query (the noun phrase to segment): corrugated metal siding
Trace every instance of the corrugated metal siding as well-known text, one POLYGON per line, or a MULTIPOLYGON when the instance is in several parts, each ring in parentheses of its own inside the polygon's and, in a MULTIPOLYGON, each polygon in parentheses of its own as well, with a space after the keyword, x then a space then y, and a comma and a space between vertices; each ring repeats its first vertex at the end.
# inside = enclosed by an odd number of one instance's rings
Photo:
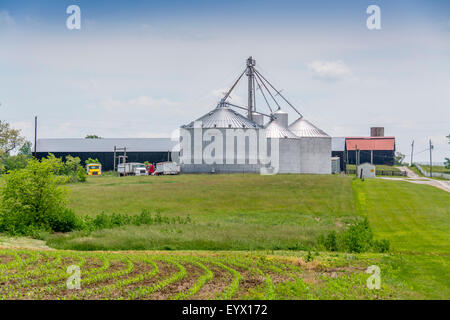
POLYGON ((275 121, 271 121, 266 127, 266 137, 269 138, 274 138, 281 139, 286 138, 295 139, 299 139, 299 137, 298 137, 288 129, 283 127, 278 123, 275 121))
MULTIPOLYGON (((207 114, 203 116, 195 121, 202 121, 202 128, 235 128, 233 129, 242 128, 261 128, 261 126, 228 107, 221 106, 216 108, 207 114)), ((184 126, 184 128, 194 128, 194 122, 192 122, 184 126)))
POLYGON ((356 150, 357 147, 360 150, 395 150, 395 137, 346 137, 346 150, 356 150))
POLYGON ((121 148, 126 147, 128 152, 159 152, 176 151, 172 149, 177 146, 178 141, 173 141, 169 138, 124 138, 112 139, 107 138, 103 139, 37 139, 37 153, 46 153, 50 152, 55 153, 59 152, 63 153, 84 152, 114 152, 114 146, 121 148))
POLYGON ((344 137, 332 137, 332 151, 345 151, 345 142, 346 138, 344 137))
POLYGON ((289 126, 289 128, 293 133, 299 137, 329 137, 329 135, 327 134, 322 130, 318 128, 311 123, 309 121, 302 117, 298 119, 289 126))
MULTIPOLYGON (((89 158, 95 158, 99 160, 102 165, 102 169, 105 171, 113 170, 114 164, 114 152, 51 152, 58 158, 62 158, 63 160, 69 155, 80 158, 82 164, 84 165, 86 160, 89 158)), ((153 163, 161 162, 166 161, 178 161, 178 152, 166 152, 127 152, 127 162, 138 162, 143 163, 146 161, 153 163)), ((44 158, 48 156, 48 152, 37 152, 37 158, 40 159, 44 158)))

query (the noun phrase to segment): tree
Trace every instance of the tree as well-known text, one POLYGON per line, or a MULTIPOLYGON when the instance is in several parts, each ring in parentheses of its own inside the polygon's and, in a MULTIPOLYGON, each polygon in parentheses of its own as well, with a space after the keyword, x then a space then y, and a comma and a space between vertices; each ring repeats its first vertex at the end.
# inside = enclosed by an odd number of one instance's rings
POLYGON ((1 164, 0 173, 6 173, 10 171, 21 169, 25 168, 27 165, 30 158, 30 157, 27 156, 19 153, 19 154, 11 156, 12 155, 4 155, 1 159, 1 164))
POLYGON ((31 151, 31 142, 27 141, 26 140, 16 155, 3 154, 0 158, 0 173, 6 173, 9 171, 21 169, 25 168, 29 160, 32 156, 31 151))
POLYGON ((394 161, 394 165, 402 165, 403 163, 404 158, 405 160, 405 155, 399 152, 396 152, 395 154, 394 161))
POLYGON ((15 149, 24 143, 24 139, 21 135, 20 130, 11 128, 10 124, 6 122, 0 120, 0 156, 3 154, 8 154, 15 149))
POLYGON ((99 160, 97 158, 93 158, 89 157, 85 162, 85 165, 92 164, 101 164, 99 160))
POLYGON ((101 139, 103 138, 97 135, 91 134, 93 135, 86 135, 85 139, 101 139))
POLYGON ((32 155, 32 143, 29 141, 25 141, 20 149, 19 148, 18 154, 21 154, 27 156, 27 157, 31 157, 32 155))

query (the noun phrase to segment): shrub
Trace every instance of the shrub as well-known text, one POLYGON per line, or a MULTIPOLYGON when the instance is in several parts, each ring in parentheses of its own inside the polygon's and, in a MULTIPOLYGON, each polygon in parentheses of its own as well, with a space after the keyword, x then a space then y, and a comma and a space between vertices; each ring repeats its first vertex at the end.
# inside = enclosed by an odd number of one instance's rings
POLYGON ((355 224, 351 225, 347 231, 343 233, 342 238, 342 243, 344 251, 359 253, 368 251, 372 245, 373 235, 367 217, 364 220, 356 222, 355 224))
POLYGON ((65 208, 61 210, 58 214, 49 216, 49 223, 51 231, 56 232, 68 232, 82 228, 81 222, 77 217, 73 211, 73 210, 65 208))
POLYGON ((90 157, 85 161, 85 165, 92 164, 101 164, 100 161, 96 158, 90 158, 90 157))
POLYGON ((338 251, 337 236, 336 232, 334 231, 332 231, 324 240, 324 245, 327 250, 332 251, 338 251))
POLYGON ((29 157, 25 155, 21 154, 18 154, 13 156, 7 155, 1 157, 1 163, 0 168, 1 166, 0 172, 5 173, 11 171, 25 168, 27 164, 29 157))
POLYGON ((67 220, 69 215, 65 210, 66 199, 67 191, 60 186, 60 179, 54 173, 55 168, 50 160, 41 162, 35 159, 30 159, 26 168, 12 171, 5 178, 5 183, 1 191, 2 201, 0 205, 0 230, 12 234, 35 235, 37 230, 48 231, 54 231, 52 228, 60 222, 60 215, 64 215, 67 220))
POLYGON ((53 172, 57 175, 65 178, 60 179, 60 183, 69 183, 84 182, 87 180, 87 176, 82 166, 81 165, 81 161, 79 157, 74 157, 69 155, 65 157, 65 162, 62 161, 62 158, 56 158, 51 152, 46 158, 42 159, 42 163, 48 163, 53 168, 53 172))
POLYGON ((389 252, 390 248, 390 244, 389 240, 383 239, 381 240, 375 240, 373 243, 373 247, 374 251, 381 253, 384 253, 389 252))
POLYGON ((80 167, 77 172, 77 180, 80 182, 86 182, 87 178, 87 175, 85 171, 82 167, 80 167))
POLYGON ((352 224, 347 230, 339 234, 334 231, 330 232, 326 237, 320 237, 318 243, 324 247, 329 251, 340 251, 358 253, 371 251, 383 253, 388 252, 390 248, 390 244, 388 240, 374 240, 372 231, 366 217, 365 219, 352 224))

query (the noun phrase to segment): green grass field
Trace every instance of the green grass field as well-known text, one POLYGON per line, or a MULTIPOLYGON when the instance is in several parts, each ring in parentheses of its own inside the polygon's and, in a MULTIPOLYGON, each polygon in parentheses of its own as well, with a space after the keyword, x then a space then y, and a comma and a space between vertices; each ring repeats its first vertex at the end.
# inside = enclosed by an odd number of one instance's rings
POLYGON ((313 246, 320 235, 343 228, 357 217, 353 199, 352 180, 347 177, 297 175, 271 176, 249 175, 182 175, 163 177, 127 177, 123 178, 107 177, 91 178, 87 184, 76 184, 71 186, 70 206, 80 215, 96 215, 103 211, 108 214, 115 213, 137 214, 146 209, 170 217, 191 217, 192 224, 183 224, 140 226, 128 226, 124 228, 98 231, 84 236, 82 232, 51 237, 48 241, 55 247, 63 249, 106 250, 150 249, 163 250, 278 250, 303 249, 313 246))
MULTIPOLYGON (((379 171, 400 171, 397 167, 393 166, 383 165, 376 165, 376 170, 379 171)), ((356 170, 356 165, 348 164, 347 167, 348 170, 356 170)))
POLYGON ((0 286, 0 298, 64 298, 184 299, 195 298, 205 299, 230 298, 256 299, 450 299, 450 194, 431 186, 381 179, 356 180, 347 176, 286 175, 271 176, 249 175, 182 175, 164 177, 91 177, 87 183, 70 185, 70 206, 77 214, 94 216, 102 212, 138 214, 144 209, 170 217, 190 217, 192 223, 128 226, 89 233, 78 232, 48 235, 44 237, 50 247, 61 249, 92 250, 124 250, 116 253, 71 251, 24 251, 15 256, 16 251, 5 249, 0 255, 4 266, 3 281, 8 286, 0 286), (391 252, 386 254, 357 254, 317 252, 315 248, 319 236, 334 230, 344 230, 353 220, 367 216, 377 239, 385 238, 391 241, 391 252), (67 264, 78 259, 84 260, 87 276, 81 292, 66 292, 62 278, 67 264), (370 264, 381 267, 382 290, 369 290, 364 283, 369 276, 364 272, 370 264), (63 265, 55 269, 49 267, 63 260, 63 265), (38 284, 36 289, 30 290, 27 283, 38 284), (31 274, 31 280, 22 277, 31 274), (150 251, 129 251, 125 250, 154 250, 150 251))
MULTIPOLYGON (((433 172, 439 173, 443 173, 450 174, 450 169, 443 166, 432 166, 433 172)), ((430 166, 428 165, 420 165, 424 170, 430 172, 430 166)))

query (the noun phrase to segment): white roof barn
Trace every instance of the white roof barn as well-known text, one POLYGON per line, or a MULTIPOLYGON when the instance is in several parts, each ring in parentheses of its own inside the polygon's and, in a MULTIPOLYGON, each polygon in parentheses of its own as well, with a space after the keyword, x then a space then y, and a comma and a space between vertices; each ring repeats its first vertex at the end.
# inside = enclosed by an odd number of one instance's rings
POLYGON ((37 153, 80 152, 114 152, 114 146, 121 148, 126 147, 127 152, 156 152, 177 151, 172 149, 177 146, 178 141, 173 141, 169 138, 112 138, 92 139, 70 138, 64 138, 60 139, 37 139, 37 153))

